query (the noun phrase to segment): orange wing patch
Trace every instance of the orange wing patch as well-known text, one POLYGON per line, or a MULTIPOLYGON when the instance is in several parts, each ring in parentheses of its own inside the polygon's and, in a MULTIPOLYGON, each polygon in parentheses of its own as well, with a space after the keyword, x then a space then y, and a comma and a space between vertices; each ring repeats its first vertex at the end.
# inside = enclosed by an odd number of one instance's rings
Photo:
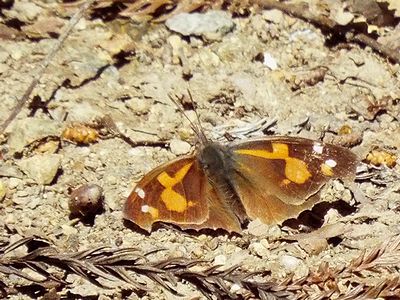
POLYGON ((185 211, 188 207, 193 206, 193 201, 189 201, 182 195, 173 190, 173 188, 176 184, 181 183, 183 179, 189 170, 193 163, 189 163, 185 165, 174 174, 176 175, 172 177, 165 172, 165 171, 158 175, 157 179, 161 185, 165 188, 162 192, 160 197, 166 207, 170 211, 175 211, 181 213, 185 211))
POLYGON ((272 143, 272 153, 264 150, 259 150, 243 149, 235 150, 236 153, 271 159, 278 159, 285 160, 285 174, 286 178, 292 182, 299 184, 305 183, 311 176, 311 174, 307 167, 306 163, 298 158, 294 158, 289 156, 289 149, 287 144, 279 143, 272 143))
POLYGON ((322 163, 321 166, 321 171, 325 176, 332 177, 334 174, 332 167, 331 167, 325 163, 322 163))

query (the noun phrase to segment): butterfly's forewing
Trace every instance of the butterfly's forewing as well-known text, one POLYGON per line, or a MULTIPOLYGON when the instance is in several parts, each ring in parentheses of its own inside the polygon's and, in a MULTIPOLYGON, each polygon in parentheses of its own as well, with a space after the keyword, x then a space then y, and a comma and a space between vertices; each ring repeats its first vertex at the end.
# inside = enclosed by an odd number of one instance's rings
POLYGON ((260 218, 264 223, 280 223, 288 218, 295 217, 301 212, 312 207, 319 199, 318 193, 323 185, 333 178, 340 178, 346 180, 354 180, 357 161, 356 156, 350 151, 341 147, 321 143, 306 139, 298 138, 274 137, 274 138, 251 140, 231 146, 234 173, 232 179, 235 188, 250 219, 260 218))
POLYGON ((209 218, 209 207, 206 199, 207 185, 207 179, 194 156, 189 156, 174 160, 155 169, 149 173, 139 182, 131 193, 126 202, 123 210, 124 218, 130 220, 145 230, 150 231, 153 223, 159 221, 177 224, 202 224, 209 218))

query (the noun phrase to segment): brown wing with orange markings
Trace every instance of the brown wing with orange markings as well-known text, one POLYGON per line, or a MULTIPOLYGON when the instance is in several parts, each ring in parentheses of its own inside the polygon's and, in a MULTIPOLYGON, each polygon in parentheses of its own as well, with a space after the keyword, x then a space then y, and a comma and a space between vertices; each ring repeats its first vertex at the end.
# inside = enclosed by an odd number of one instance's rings
POLYGON ((187 156, 162 165, 149 173, 139 182, 131 193, 126 202, 123 210, 124 218, 130 220, 145 230, 150 231, 153 223, 159 221, 167 222, 177 224, 200 224, 208 219, 209 211, 209 207, 206 198, 206 187, 207 179, 194 156, 187 156))
POLYGON ((302 138, 272 137, 274 138, 251 140, 231 146, 233 164, 235 171, 232 175, 232 182, 250 219, 258 218, 263 222, 269 224, 278 224, 289 218, 295 217, 303 211, 312 207, 319 199, 320 188, 333 178, 340 178, 346 180, 354 180, 358 159, 350 150, 337 146, 325 144, 302 138))

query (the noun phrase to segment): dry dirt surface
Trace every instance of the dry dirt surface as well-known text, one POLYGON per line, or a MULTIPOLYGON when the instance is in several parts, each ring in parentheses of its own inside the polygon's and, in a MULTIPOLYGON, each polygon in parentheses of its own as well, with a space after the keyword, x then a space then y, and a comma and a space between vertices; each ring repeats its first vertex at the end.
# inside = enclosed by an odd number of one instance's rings
MULTIPOLYGON (((135 291, 130 284, 108 269, 102 269, 107 275, 95 285, 74 270, 42 263, 46 271, 65 282, 58 282, 46 274, 40 275, 26 264, 13 266, 35 278, 22 278, 14 273, 0 275, 1 286, 10 299, 27 299, 45 296, 49 299, 203 299, 205 295, 227 297, 325 299, 359 299, 366 293, 372 298, 400 295, 399 269, 400 253, 400 169, 396 162, 400 147, 399 104, 399 67, 367 47, 333 41, 317 27, 276 10, 260 10, 238 18, 221 11, 210 17, 217 23, 199 31, 174 23, 135 23, 115 17, 107 19, 95 14, 81 19, 52 62, 32 94, 32 99, 1 136, 0 171, 0 240, 5 246, 27 237, 43 238, 61 255, 99 247, 133 248, 150 263, 178 258, 180 262, 202 260, 188 267, 195 279, 191 280, 175 272, 175 281, 163 273, 160 280, 172 288, 167 289, 142 270, 130 271, 130 278, 149 289, 135 291), (349 186, 334 181, 323 193, 323 203, 282 225, 264 225, 256 220, 244 225, 243 235, 229 234, 223 231, 183 231, 171 226, 156 226, 150 235, 122 218, 122 207, 131 190, 144 174, 163 163, 194 150, 196 138, 187 121, 168 96, 183 98, 185 111, 189 118, 197 120, 187 92, 190 91, 206 135, 223 143, 256 135, 289 135, 327 141, 349 147, 361 160, 357 182, 349 186), (70 192, 85 183, 96 184, 102 188, 104 206, 93 218, 70 215, 70 192), (65 128, 83 126, 94 134, 80 142, 67 140, 65 128), (103 123, 105 116, 113 121, 126 140, 115 135, 115 129, 103 123), (131 145, 125 140, 148 141, 151 146, 131 145), (260 270, 246 287, 244 275, 260 270), (375 165, 365 161, 368 153, 375 165)), ((13 36, 1 26, 0 49, 0 120, 5 120, 31 81, 33 75, 68 19, 55 1, 3 1, 2 18, 7 26, 23 28, 24 36, 16 30, 13 36)), ((42 245, 29 241, 19 247, 1 252, 1 267, 7 266, 6 257, 20 257, 42 245)))

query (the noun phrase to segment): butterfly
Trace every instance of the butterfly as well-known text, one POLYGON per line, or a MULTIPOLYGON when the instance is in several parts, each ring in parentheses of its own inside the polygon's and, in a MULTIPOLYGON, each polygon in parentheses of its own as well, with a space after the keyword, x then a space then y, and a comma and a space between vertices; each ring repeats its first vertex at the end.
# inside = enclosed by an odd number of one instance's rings
POLYGON ((182 229, 221 229, 231 232, 241 233, 243 223, 247 220, 259 219, 266 224, 279 224, 288 219, 297 217, 300 213, 313 207, 320 199, 320 191, 325 184, 332 179, 339 178, 345 181, 352 181, 355 177, 358 160, 355 154, 346 148, 298 137, 271 136, 245 140, 225 145, 208 140, 198 127, 192 126, 199 138, 200 143, 192 154, 175 159, 160 166, 151 171, 140 180, 127 199, 123 209, 124 218, 133 222, 146 231, 151 231, 153 224, 157 222, 173 223, 182 229))

